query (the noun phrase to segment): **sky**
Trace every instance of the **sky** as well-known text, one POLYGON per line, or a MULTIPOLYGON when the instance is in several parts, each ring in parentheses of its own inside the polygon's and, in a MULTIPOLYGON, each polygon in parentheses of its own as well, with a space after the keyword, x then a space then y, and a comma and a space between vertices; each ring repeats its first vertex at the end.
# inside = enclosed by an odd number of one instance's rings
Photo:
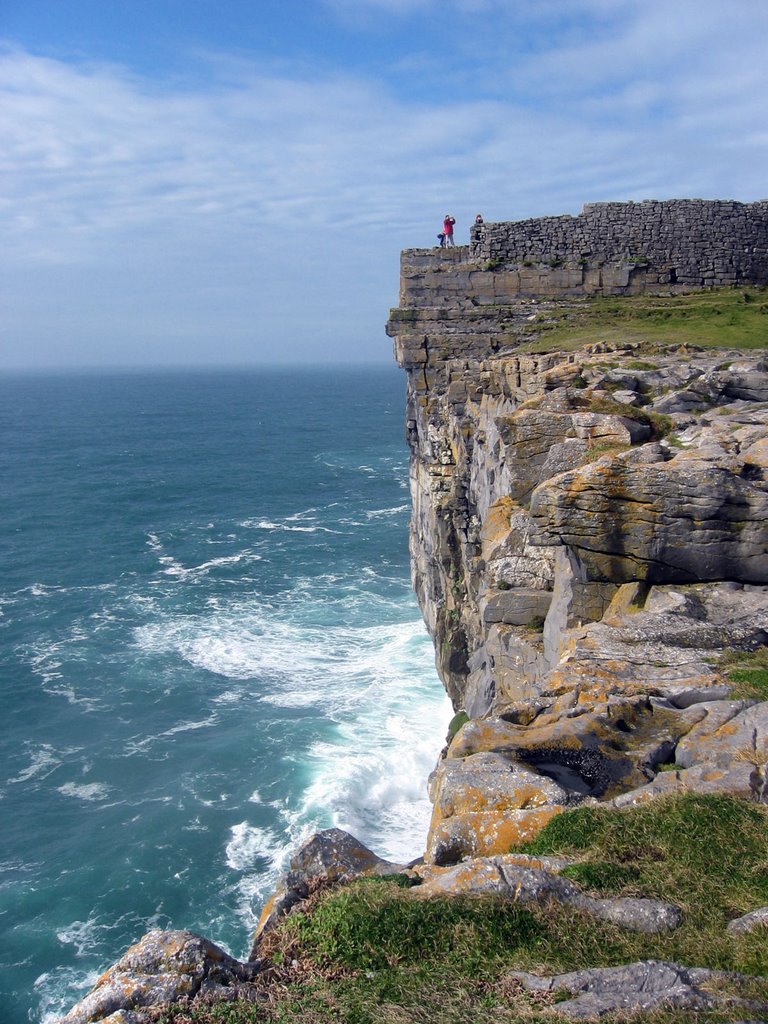
POLYGON ((578 213, 585 202, 690 197, 752 201, 768 197, 768 2, 762 0, 318 0, 0 0, 0 369, 389 362, 392 349, 382 327, 397 299, 400 249, 434 244, 445 212, 454 214, 459 244, 479 211, 489 221, 578 213))

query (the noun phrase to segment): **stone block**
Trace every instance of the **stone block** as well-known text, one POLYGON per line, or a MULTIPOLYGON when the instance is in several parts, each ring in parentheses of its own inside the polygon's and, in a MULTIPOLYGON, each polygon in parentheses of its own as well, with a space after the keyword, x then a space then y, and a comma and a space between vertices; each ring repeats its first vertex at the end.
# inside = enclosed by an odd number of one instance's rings
POLYGON ((496 623, 503 623, 511 625, 525 625, 537 619, 543 620, 549 609, 553 594, 547 591, 527 588, 515 588, 493 593, 481 600, 480 605, 483 622, 487 624, 496 623))

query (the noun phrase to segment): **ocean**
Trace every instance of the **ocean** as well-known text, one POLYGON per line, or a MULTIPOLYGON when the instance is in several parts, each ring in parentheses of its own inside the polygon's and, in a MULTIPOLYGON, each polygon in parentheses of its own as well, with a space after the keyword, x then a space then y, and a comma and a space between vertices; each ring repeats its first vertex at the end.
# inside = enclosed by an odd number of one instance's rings
POLYGON ((103 969, 151 927, 192 929, 243 957, 261 907, 293 848, 315 830, 333 825, 348 829, 386 858, 411 859, 422 852, 429 816, 425 782, 444 740, 450 712, 410 584, 407 539, 409 504, 403 377, 395 368, 320 368, 8 374, 0 376, 0 663, 3 703, 0 719, 0 1004, 3 1024, 50 1023, 83 995, 103 969))

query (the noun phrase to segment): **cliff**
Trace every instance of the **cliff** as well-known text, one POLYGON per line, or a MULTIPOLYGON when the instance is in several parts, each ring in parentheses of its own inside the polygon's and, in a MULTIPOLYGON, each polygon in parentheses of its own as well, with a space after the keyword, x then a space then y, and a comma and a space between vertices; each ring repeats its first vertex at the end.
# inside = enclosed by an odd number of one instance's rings
POLYGON ((581 217, 477 226, 469 248, 405 251, 401 257, 401 303, 388 322, 397 361, 407 372, 407 422, 412 500, 411 551, 415 591, 436 647, 438 669, 456 709, 467 717, 431 782, 435 813, 426 857, 442 864, 473 854, 494 854, 535 833, 554 812, 589 797, 620 802, 682 787, 750 795, 750 773, 768 760, 767 705, 735 701, 718 666, 724 651, 756 651, 768 641, 768 367, 764 350, 750 353, 657 343, 615 343, 608 328, 602 341, 569 352, 524 352, 564 315, 580 316, 595 295, 659 295, 667 302, 703 287, 768 284, 768 205, 695 201, 587 206, 581 217))
POLYGON ((407 418, 412 504, 410 544, 415 592, 435 645, 438 670, 458 712, 430 783, 434 814, 423 860, 410 865, 389 864, 338 829, 321 833, 298 851, 262 918, 246 965, 189 933, 151 933, 114 965, 65 1019, 66 1024, 144 1024, 146 1006, 192 1000, 189 1020, 210 1024, 209 1003, 242 1001, 227 1020, 531 1020, 541 1010, 575 1018, 671 1010, 654 1022, 728 1020, 728 1006, 745 1013, 768 1013, 768 990, 764 977, 768 887, 765 804, 768 800, 768 306, 768 203, 678 202, 588 205, 580 216, 475 226, 469 247, 403 252, 400 301, 386 327, 407 378, 407 418), (708 348, 695 342, 726 336, 745 343, 751 331, 752 347, 708 348))

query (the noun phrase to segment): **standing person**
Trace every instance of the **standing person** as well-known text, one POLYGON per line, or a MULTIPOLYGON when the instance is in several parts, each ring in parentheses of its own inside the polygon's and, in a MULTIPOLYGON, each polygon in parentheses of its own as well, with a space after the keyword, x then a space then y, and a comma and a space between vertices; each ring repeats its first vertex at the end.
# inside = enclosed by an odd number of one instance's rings
POLYGON ((446 214, 444 220, 443 229, 445 236, 445 246, 454 246, 453 229, 454 231, 455 218, 449 214, 446 214))

